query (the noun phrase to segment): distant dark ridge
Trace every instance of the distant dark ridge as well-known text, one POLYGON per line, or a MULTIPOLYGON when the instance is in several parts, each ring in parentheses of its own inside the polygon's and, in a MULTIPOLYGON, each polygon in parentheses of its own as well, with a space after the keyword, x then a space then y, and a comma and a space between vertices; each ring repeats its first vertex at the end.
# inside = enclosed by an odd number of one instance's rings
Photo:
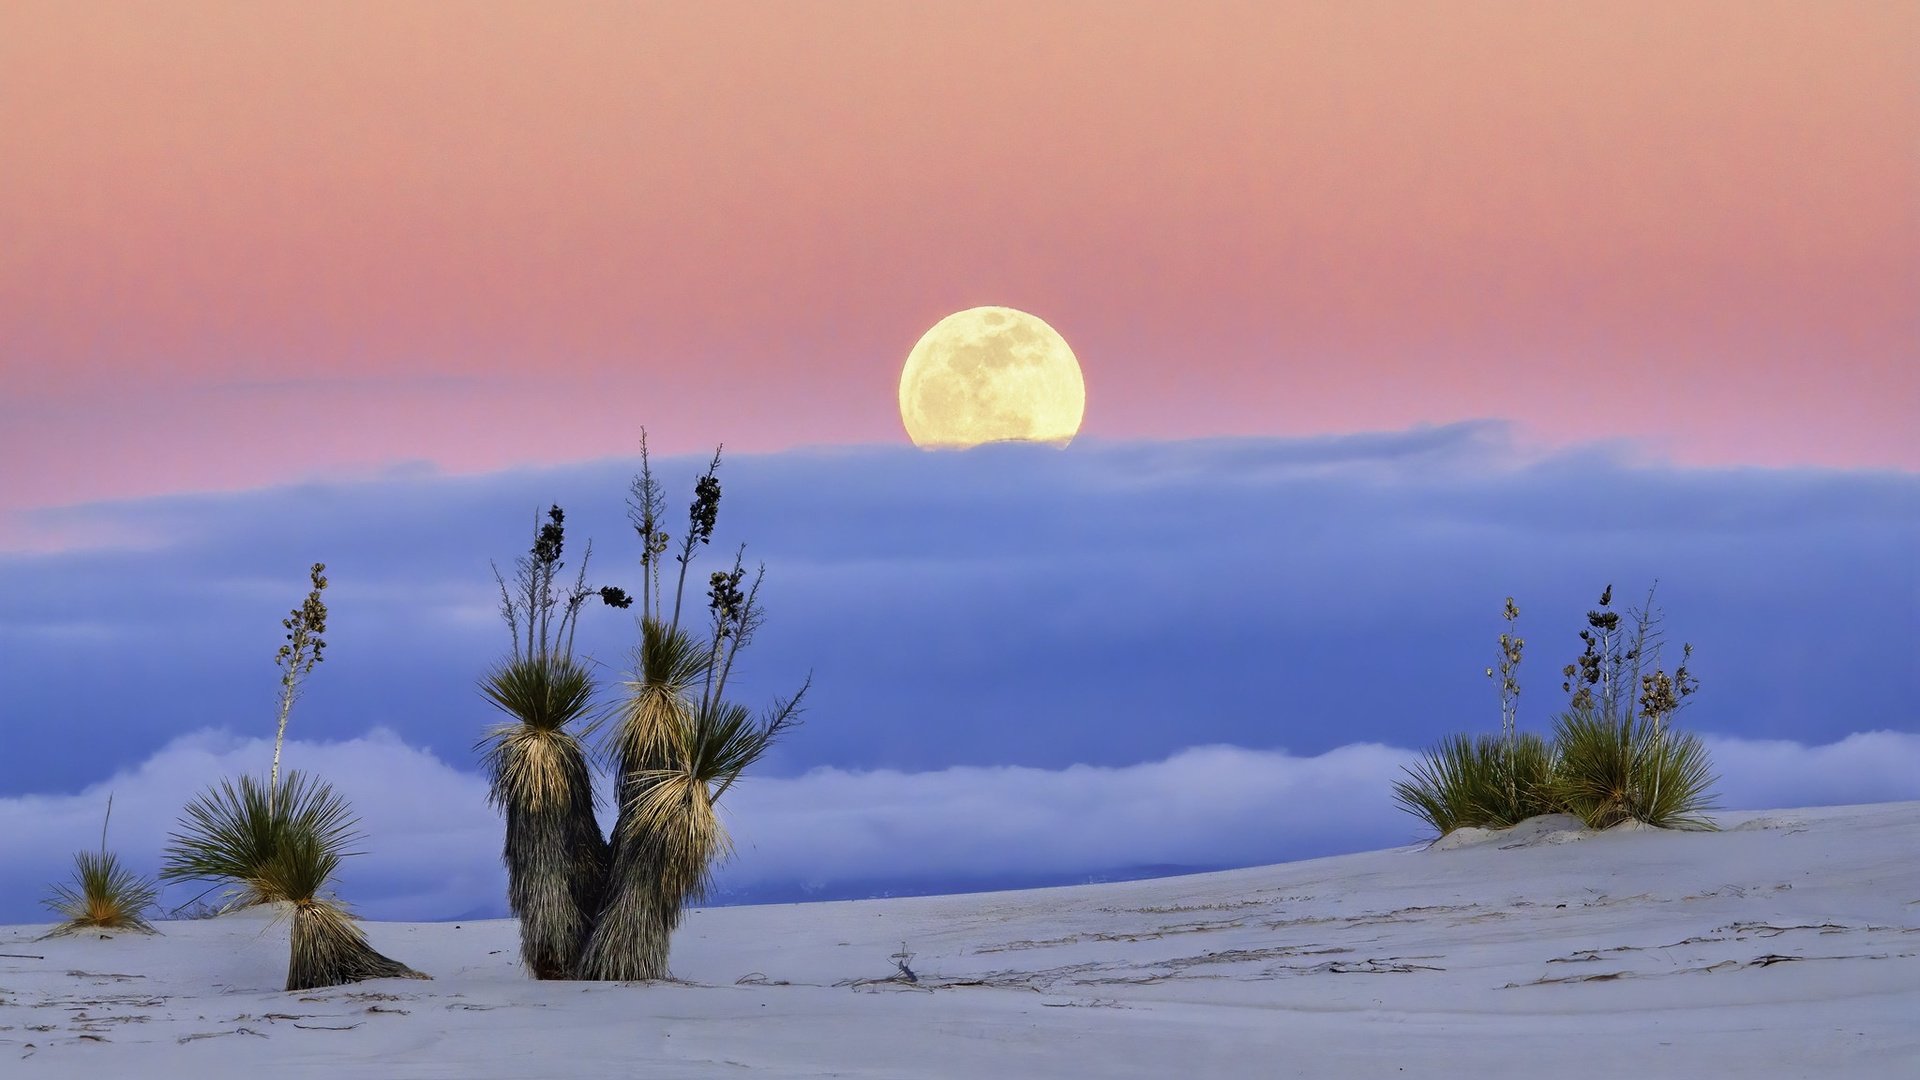
MULTIPOLYGON (((1151 864, 1080 873, 1044 873, 908 878, 869 878, 840 880, 812 886, 788 881, 747 886, 716 888, 702 906, 717 907, 966 894, 1167 878, 1214 872, 1232 867, 1151 864)), ((483 906, 453 916, 419 921, 460 922, 507 918, 504 899, 496 906, 483 906)))
POLYGON ((732 888, 717 888, 707 901, 707 906, 729 906, 964 894, 1144 880, 1212 872, 1226 867, 1161 864, 1148 864, 1081 873, 1047 872, 969 876, 964 875, 911 878, 867 878, 825 882, 816 885, 782 882, 732 888))

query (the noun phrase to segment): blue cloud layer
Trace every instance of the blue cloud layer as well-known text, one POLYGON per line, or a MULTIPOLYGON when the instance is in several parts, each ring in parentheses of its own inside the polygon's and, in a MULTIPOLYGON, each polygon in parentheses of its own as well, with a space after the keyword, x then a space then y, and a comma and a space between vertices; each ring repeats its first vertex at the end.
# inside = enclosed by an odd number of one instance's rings
MULTIPOLYGON (((1584 612, 1604 583, 1633 603, 1656 578, 1672 642, 1693 641, 1703 690, 1683 719, 1710 734, 1825 744, 1862 730, 1915 730, 1920 478, 1902 473, 1683 469, 1638 463, 1602 447, 1535 455, 1513 447, 1500 424, 1483 423, 1336 438, 990 447, 960 455, 874 447, 731 458, 713 562, 743 538, 769 567, 767 627, 736 682, 762 701, 815 673, 809 720, 766 766, 777 777, 819 767, 928 771, 962 765, 1127 766, 1213 743, 1314 755, 1358 741, 1416 747, 1451 729, 1493 727, 1498 703, 1487 679, 1502 598, 1513 594, 1523 610, 1522 726, 1545 727, 1584 612)), ((535 513, 552 501, 568 508, 573 552, 595 539, 595 581, 637 585, 623 502, 633 460, 463 478, 404 470, 381 479, 45 510, 29 526, 106 538, 87 550, 0 556, 0 794, 72 790, 145 760, 181 733, 211 726, 264 734, 272 724, 278 621, 300 597, 309 561, 330 564, 333 644, 292 719, 295 736, 338 740, 378 726, 463 766, 490 716, 472 681, 506 646, 488 564, 523 551, 535 513)), ((587 617, 582 644, 617 676, 633 637, 628 615, 599 609, 587 617)), ((679 507, 700 460, 663 461, 679 507)))

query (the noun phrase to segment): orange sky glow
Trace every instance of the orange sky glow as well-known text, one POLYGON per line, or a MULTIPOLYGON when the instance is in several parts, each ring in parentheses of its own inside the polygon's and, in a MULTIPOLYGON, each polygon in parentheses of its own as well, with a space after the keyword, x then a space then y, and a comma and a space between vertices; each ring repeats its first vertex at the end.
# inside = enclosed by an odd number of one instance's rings
POLYGON ((1066 335, 1087 370, 1089 436, 1307 435, 1501 416, 1543 443, 1625 438, 1690 464, 1920 467, 1920 4, 1842 2, 1057 3, 79 4, 12 0, 0 21, 0 513, 100 498, 259 484, 418 460, 461 472, 632 453, 643 422, 666 450, 904 441, 893 399, 899 365, 918 335, 947 312, 988 303, 1033 310, 1066 335))

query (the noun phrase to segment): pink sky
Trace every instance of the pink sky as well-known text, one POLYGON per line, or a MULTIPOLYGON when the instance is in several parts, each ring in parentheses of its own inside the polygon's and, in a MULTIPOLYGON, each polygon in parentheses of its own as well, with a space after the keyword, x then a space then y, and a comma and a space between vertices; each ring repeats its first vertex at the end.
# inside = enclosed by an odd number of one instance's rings
POLYGON ((921 332, 948 311, 992 302, 1039 313, 1070 340, 1087 372, 1087 434, 1106 438, 1316 434, 1504 416, 1541 442, 1630 437, 1685 463, 1920 468, 1920 5, 1820 2, 1057 4, 78 4, 11 0, 0 22, 0 512, 119 496, 242 486, 426 460, 454 472, 629 453, 644 422, 665 449, 905 441, 893 400, 899 364, 921 332))

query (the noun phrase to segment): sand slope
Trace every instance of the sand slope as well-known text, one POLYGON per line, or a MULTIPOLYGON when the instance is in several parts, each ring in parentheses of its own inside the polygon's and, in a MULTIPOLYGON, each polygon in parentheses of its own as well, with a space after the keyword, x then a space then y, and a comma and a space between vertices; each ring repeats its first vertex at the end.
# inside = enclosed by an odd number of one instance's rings
POLYGON ((1724 815, 1721 834, 1583 833, 1549 822, 1431 849, 1407 848, 1178 879, 982 895, 696 911, 675 941, 676 984, 536 984, 519 974, 512 923, 371 924, 375 946, 437 978, 432 982, 388 981, 307 993, 283 993, 286 927, 258 914, 163 925, 164 936, 35 940, 45 927, 0 927, 0 971, 0 1071, 9 1077, 238 1076, 422 1077, 777 1076, 1395 1077, 1429 1076, 1686 1077, 1913 1077, 1920 1068, 1920 803, 1724 815), (919 983, 882 982, 904 941, 919 983))

